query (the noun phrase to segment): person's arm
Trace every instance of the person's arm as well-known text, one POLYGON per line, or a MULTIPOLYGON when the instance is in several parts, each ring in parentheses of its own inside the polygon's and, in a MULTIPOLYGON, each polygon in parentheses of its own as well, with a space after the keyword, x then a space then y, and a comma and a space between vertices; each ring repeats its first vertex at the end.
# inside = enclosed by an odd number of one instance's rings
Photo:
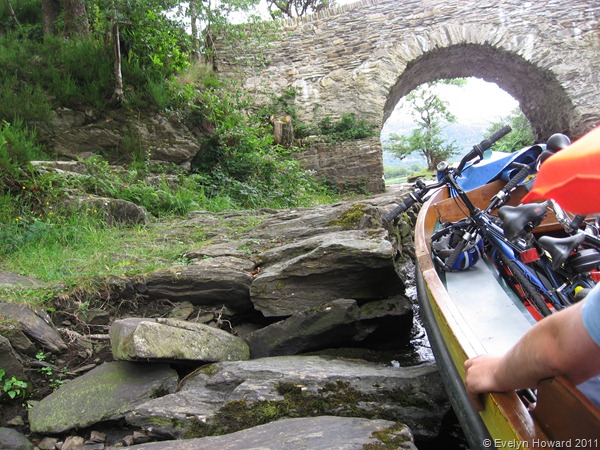
POLYGON ((483 410, 479 394, 490 392, 498 392, 524 388, 534 388, 540 380, 556 376, 563 375, 576 385, 600 372, 600 346, 593 341, 583 324, 581 311, 584 301, 543 319, 534 326, 503 356, 480 355, 465 362, 466 375, 465 382, 469 397, 478 410, 483 410))

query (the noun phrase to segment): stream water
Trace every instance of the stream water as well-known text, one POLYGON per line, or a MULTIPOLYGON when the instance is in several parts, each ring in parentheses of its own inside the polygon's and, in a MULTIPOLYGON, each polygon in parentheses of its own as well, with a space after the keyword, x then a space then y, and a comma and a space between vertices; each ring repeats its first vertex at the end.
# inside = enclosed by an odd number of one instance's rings
MULTIPOLYGON (((410 342, 405 355, 402 356, 407 358, 401 362, 404 364, 418 364, 423 362, 435 360, 422 320, 419 313, 417 298, 416 286, 411 279, 407 279, 406 296, 412 301, 414 318, 410 342)), ((416 445, 419 450, 468 450, 468 445, 463 431, 453 410, 450 410, 443 420, 441 432, 437 439, 424 442, 415 442, 416 445)))

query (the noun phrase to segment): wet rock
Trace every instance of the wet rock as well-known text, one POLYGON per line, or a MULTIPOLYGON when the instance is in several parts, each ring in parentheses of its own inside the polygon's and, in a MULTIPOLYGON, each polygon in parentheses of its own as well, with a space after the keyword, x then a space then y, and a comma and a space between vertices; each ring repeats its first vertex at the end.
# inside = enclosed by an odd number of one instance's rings
POLYGON ((187 377, 181 384, 178 392, 142 404, 133 409, 125 418, 129 424, 172 438, 191 438, 236 431, 285 417, 306 417, 324 415, 335 415, 385 419, 406 423, 418 438, 430 438, 437 435, 442 416, 450 408, 436 365, 430 363, 409 367, 397 368, 356 360, 337 359, 314 356, 285 356, 234 362, 222 362, 203 367, 187 377))
POLYGON ((156 364, 121 362, 110 362, 102 365, 80 377, 74 379, 37 403, 28 411, 31 431, 41 433, 60 433, 75 428, 83 428, 102 421, 121 419, 136 406, 150 399, 174 392, 178 381, 177 373, 166 364, 156 364))
POLYGON ((130 318, 115 321, 112 325, 109 332, 113 355, 116 359, 125 360, 155 360, 211 362, 220 361, 245 360, 249 358, 249 348, 244 340, 222 330, 202 324, 173 319, 156 319, 130 318))
POLYGON ((404 425, 385 420, 373 420, 351 417, 320 416, 311 418, 294 418, 284 419, 226 435, 185 440, 169 441, 132 446, 136 450, 211 450, 217 448, 221 450, 234 450, 248 448, 298 450, 315 449, 331 450, 340 449, 348 450, 370 448, 394 448, 398 450, 416 450, 410 430, 404 425))

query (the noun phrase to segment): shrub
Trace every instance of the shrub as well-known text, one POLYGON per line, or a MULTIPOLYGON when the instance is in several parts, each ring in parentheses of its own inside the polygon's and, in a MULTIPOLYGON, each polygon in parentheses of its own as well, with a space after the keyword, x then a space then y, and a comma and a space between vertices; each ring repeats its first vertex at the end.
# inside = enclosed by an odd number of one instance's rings
POLYGON ((0 170, 14 175, 19 167, 33 160, 48 159, 43 150, 35 141, 35 133, 26 129, 21 120, 16 120, 13 124, 3 121, 0 127, 0 170))
POLYGON ((302 138, 314 135, 323 137, 326 142, 340 142, 366 138, 375 135, 377 127, 369 123, 363 118, 357 118, 355 114, 348 113, 342 116, 338 121, 334 121, 331 117, 325 117, 318 121, 317 126, 313 126, 302 124, 295 124, 294 130, 296 137, 302 138))

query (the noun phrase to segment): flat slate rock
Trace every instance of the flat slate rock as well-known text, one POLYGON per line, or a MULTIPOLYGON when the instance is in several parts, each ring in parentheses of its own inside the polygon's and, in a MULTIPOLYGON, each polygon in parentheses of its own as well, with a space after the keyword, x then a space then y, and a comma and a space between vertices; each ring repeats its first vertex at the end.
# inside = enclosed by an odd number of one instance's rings
POLYGON ((178 380, 178 374, 167 364, 134 363, 118 361, 106 363, 71 381, 37 403, 29 411, 30 428, 32 432, 49 433, 60 433, 75 428, 83 428, 105 420, 118 420, 141 403, 175 391, 178 380))
POLYGON ((166 441, 132 446, 127 448, 138 450, 250 450, 254 449, 267 450, 342 450, 363 449, 365 445, 370 445, 374 448, 386 448, 380 438, 384 438, 388 443, 393 443, 395 449, 416 450, 410 430, 404 425, 385 420, 373 420, 351 417, 320 416, 311 418, 284 419, 248 429, 225 435, 185 440, 166 441))

